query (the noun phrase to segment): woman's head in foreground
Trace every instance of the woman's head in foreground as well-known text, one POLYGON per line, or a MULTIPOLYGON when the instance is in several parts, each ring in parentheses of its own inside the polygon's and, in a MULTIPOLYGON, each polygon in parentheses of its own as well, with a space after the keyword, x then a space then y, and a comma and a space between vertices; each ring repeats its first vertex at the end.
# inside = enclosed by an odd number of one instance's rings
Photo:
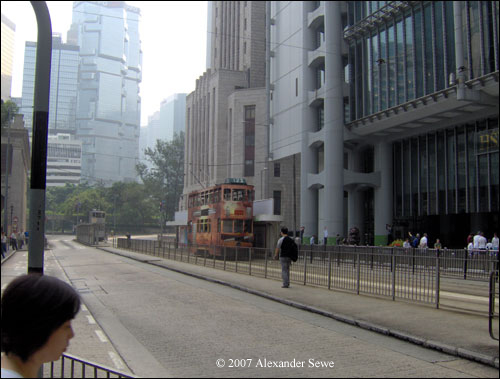
POLYGON ((42 358, 44 362, 57 360, 67 347, 70 339, 74 336, 71 326, 71 321, 76 315, 80 308, 80 298, 77 292, 68 284, 54 277, 35 274, 30 274, 17 277, 8 285, 3 294, 1 302, 1 350, 6 354, 12 354, 17 356, 25 363, 31 356, 43 348, 42 358))

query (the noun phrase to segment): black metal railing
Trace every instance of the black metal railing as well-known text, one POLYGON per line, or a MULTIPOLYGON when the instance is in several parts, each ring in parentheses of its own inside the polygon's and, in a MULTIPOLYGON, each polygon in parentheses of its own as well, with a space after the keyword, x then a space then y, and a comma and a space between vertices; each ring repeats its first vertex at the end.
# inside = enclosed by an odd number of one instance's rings
POLYGON ((64 353, 58 361, 51 362, 50 365, 45 365, 44 370, 44 377, 57 378, 104 378, 102 377, 111 378, 138 378, 138 377, 129 373, 125 373, 99 364, 88 361, 70 354, 64 353))
MULTIPOLYGON (((406 249, 402 248, 354 246, 307 246, 301 245, 299 251, 299 260, 291 265, 290 276, 291 282, 324 287, 329 289, 336 288, 363 294, 368 294, 431 304, 439 308, 440 277, 482 280, 488 280, 490 271, 498 269, 498 253, 482 252, 471 253, 465 250, 406 249)), ((281 267, 279 261, 273 260, 274 250, 264 248, 197 245, 188 245, 177 243, 168 243, 151 240, 118 239, 114 245, 119 248, 126 249, 163 258, 266 278, 281 279, 281 267)))
POLYGON ((499 316, 498 307, 494 304, 498 304, 499 290, 499 270, 490 272, 489 299, 489 333, 491 337, 495 340, 499 341, 499 329, 498 331, 499 323, 499 316))

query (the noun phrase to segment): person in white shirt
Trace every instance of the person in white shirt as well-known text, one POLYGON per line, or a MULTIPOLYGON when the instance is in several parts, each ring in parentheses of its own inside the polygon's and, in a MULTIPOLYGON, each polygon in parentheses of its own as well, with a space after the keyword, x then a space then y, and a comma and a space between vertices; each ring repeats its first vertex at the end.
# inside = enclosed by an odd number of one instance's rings
POLYGON ((324 228, 324 245, 326 245, 327 244, 328 232, 326 225, 324 228))
POLYGON ((498 251, 499 249, 499 239, 496 232, 494 235, 491 241, 492 245, 492 250, 494 250, 498 251))
POLYGON ((469 257, 472 257, 474 249, 474 247, 473 242, 470 242, 467 247, 469 257))
POLYGON ((428 246, 428 242, 427 233, 424 233, 424 234, 420 241, 419 247, 422 248, 427 248, 428 246))
POLYGON ((478 241, 478 248, 481 250, 485 250, 486 248, 487 240, 484 236, 484 234, 485 233, 481 232, 478 241))
POLYGON ((409 240, 409 238, 407 238, 403 244, 403 248, 410 248, 411 246, 409 240))
POLYGON ((473 241, 473 245, 475 249, 478 249, 479 247, 479 243, 480 233, 482 232, 478 231, 476 235, 474 236, 473 241))

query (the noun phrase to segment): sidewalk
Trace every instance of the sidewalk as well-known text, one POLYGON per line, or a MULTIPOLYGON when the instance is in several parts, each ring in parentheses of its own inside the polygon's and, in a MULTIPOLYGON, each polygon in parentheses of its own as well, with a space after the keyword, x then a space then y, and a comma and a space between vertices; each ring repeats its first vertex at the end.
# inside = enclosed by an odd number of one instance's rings
POLYGON ((490 337, 488 330, 488 318, 462 312, 438 309, 429 306, 360 295, 334 290, 330 290, 292 283, 289 289, 281 288, 280 281, 220 270, 156 257, 110 247, 98 247, 102 250, 134 259, 209 281, 218 283, 302 309, 370 330, 438 350, 448 354, 480 362, 498 368, 499 364, 499 343, 490 337))

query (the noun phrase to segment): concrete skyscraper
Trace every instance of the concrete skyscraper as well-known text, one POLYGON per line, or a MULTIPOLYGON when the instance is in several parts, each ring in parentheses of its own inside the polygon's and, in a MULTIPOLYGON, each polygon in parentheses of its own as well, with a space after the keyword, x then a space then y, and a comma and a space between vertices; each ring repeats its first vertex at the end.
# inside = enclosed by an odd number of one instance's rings
POLYGON ((88 178, 90 183, 100 182, 106 186, 118 181, 132 182, 136 180, 137 174, 135 168, 138 157, 139 145, 141 99, 139 95, 139 84, 141 80, 142 53, 139 32, 140 10, 121 1, 113 2, 91 1, 76 1, 73 5, 73 16, 71 29, 68 33, 68 40, 80 46, 80 62, 77 113, 76 117, 78 138, 82 140, 82 176, 88 178))
POLYGON ((464 247, 467 234, 481 229, 489 236, 498 231, 499 194, 498 109, 499 84, 498 25, 498 2, 436 1, 432 2, 308 1, 294 2, 276 1, 271 4, 271 44, 272 128, 271 151, 277 160, 300 154, 300 218, 307 235, 320 234, 326 226, 330 237, 345 236, 352 226, 360 228, 363 244, 386 245, 390 232, 394 238, 405 238, 408 232, 427 232, 432 241, 439 237, 446 247, 464 247))

